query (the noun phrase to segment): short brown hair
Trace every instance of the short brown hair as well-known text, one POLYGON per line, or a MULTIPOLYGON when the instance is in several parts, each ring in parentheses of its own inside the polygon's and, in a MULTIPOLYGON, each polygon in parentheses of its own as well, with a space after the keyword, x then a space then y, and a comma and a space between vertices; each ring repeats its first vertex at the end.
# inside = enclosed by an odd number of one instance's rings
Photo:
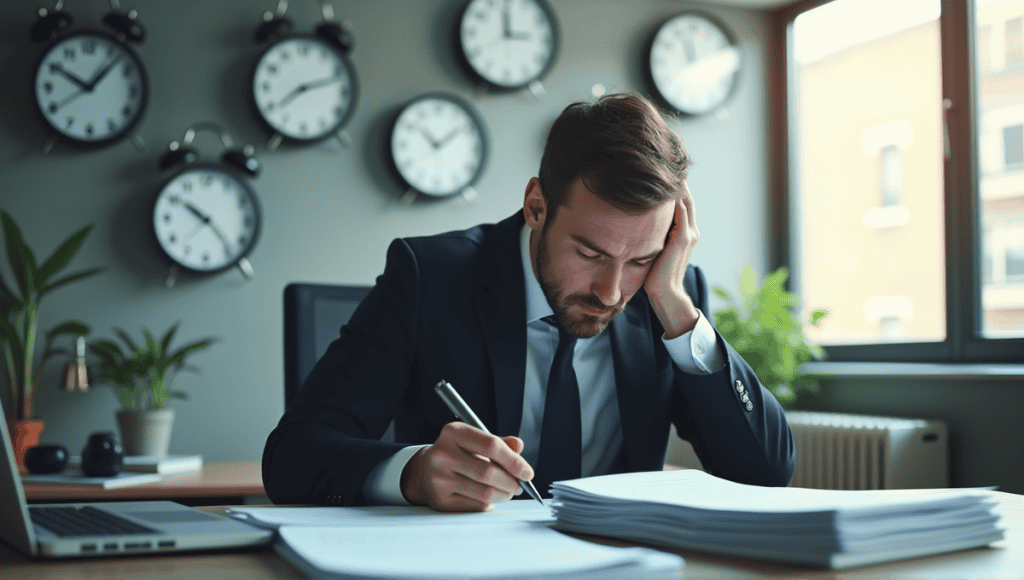
POLYGON ((578 178, 582 178, 585 187, 603 200, 626 212, 644 212, 668 201, 681 197, 690 162, 678 136, 667 124, 662 114, 648 99, 632 94, 613 94, 604 96, 594 102, 577 102, 568 106, 554 122, 548 135, 539 171, 539 179, 550 217, 554 217, 558 207, 565 204, 570 185, 578 178))

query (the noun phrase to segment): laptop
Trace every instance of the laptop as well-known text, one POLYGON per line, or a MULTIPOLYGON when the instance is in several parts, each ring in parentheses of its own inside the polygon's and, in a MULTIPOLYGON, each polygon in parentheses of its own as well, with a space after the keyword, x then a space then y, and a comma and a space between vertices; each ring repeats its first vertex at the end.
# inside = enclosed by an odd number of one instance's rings
MULTIPOLYGON (((0 452, 0 538, 28 556, 47 558, 132 555, 264 545, 270 543, 273 532, 251 526, 228 517, 195 509, 170 501, 134 501, 28 505, 25 499, 7 427, 0 424, 3 442, 0 452)), ((4 415, 0 403, 0 416, 4 415)))

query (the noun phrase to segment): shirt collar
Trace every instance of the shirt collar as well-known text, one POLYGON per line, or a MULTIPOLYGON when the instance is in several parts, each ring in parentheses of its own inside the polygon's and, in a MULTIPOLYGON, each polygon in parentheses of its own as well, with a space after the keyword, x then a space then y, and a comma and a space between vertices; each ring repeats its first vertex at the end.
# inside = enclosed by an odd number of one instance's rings
POLYGON ((530 238, 532 230, 529 226, 524 224, 521 232, 520 241, 521 258, 523 267, 526 290, 526 320, 527 324, 554 314, 535 275, 530 256, 530 238))

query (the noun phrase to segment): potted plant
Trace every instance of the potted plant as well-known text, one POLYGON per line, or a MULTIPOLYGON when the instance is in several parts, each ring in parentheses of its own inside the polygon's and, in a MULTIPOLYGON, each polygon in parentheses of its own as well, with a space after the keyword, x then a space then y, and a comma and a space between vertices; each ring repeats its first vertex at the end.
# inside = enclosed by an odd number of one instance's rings
POLYGON ((57 289, 100 272, 103 268, 95 268, 58 276, 69 264, 90 232, 92 226, 85 227, 71 235, 42 263, 37 262, 34 252, 25 243, 20 229, 8 213, 0 209, 0 214, 6 251, 16 285, 10 286, 0 276, 0 345, 9 382, 10 406, 8 425, 14 443, 17 463, 22 466, 24 451, 29 447, 36 445, 44 423, 34 417, 34 398, 45 363, 56 354, 67 353, 64 349, 53 346, 60 335, 85 335, 90 331, 86 325, 78 321, 68 321, 58 324, 43 335, 44 341, 41 357, 36 358, 36 344, 38 336, 39 310, 42 298, 57 289))
MULTIPOLYGON (((736 299, 722 287, 715 286, 712 291, 726 302, 726 308, 714 311, 716 326, 723 337, 744 359, 752 368, 763 385, 786 407, 791 405, 802 391, 817 392, 818 382, 801 375, 800 367, 803 363, 824 358, 824 350, 809 341, 804 331, 804 324, 793 311, 801 304, 797 295, 784 289, 789 273, 785 267, 781 267, 765 277, 762 283, 758 284, 757 273, 753 266, 746 266, 740 278, 741 301, 736 299)), ((812 310, 807 322, 816 327, 828 313, 825 309, 812 310)))
POLYGON ((160 457, 167 455, 175 411, 166 406, 171 398, 187 398, 185 393, 171 390, 172 379, 179 370, 198 371, 193 367, 186 367, 185 362, 189 355, 206 348, 213 342, 212 338, 199 340, 172 351, 171 343, 178 327, 175 323, 158 342, 147 328, 143 328, 144 341, 136 342, 123 329, 115 328, 115 332, 126 348, 110 340, 97 340, 89 343, 88 348, 100 361, 93 372, 96 379, 110 381, 118 390, 123 409, 116 414, 126 455, 152 455, 160 457))

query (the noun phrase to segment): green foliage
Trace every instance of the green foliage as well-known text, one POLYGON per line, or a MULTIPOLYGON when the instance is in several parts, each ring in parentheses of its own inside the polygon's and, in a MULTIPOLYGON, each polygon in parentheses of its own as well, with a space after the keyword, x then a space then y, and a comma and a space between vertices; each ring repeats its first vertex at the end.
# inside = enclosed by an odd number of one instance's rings
POLYGON ((55 340, 62 335, 82 336, 90 332, 86 325, 77 321, 68 321, 59 324, 45 334, 44 348, 39 361, 34 360, 35 348, 38 331, 39 307, 43 297, 56 289, 99 273, 103 268, 93 268, 58 277, 79 250, 93 226, 88 226, 76 232, 60 244, 52 255, 39 264, 33 252, 25 242, 20 229, 9 214, 0 209, 0 221, 2 225, 7 257, 17 285, 9 286, 0 275, 0 345, 9 382, 14 417, 18 419, 31 418, 31 402, 45 364, 53 355, 68 353, 65 349, 54 347, 55 340))
MULTIPOLYGON (((784 289, 789 272, 783 266, 765 277, 762 285, 758 287, 757 272, 752 266, 747 266, 741 275, 740 284, 742 301, 737 301, 727 290, 716 286, 712 291, 728 305, 723 309, 714 311, 716 327, 724 338, 747 362, 761 381, 783 405, 787 406, 793 403, 801 391, 817 392, 818 382, 800 375, 800 365, 811 360, 822 360, 825 354, 820 346, 810 343, 804 331, 804 324, 792 312, 801 303, 797 295, 784 289)), ((812 312, 807 322, 816 327, 829 312, 819 309, 812 312)))
POLYGON ((195 341, 172 352, 170 346, 178 325, 174 324, 158 342, 147 328, 143 328, 144 342, 137 343, 121 328, 114 329, 126 348, 110 340, 99 340, 88 343, 88 348, 100 361, 94 372, 94 377, 111 382, 120 389, 121 402, 126 409, 144 410, 163 409, 171 398, 188 398, 184 392, 169 390, 176 371, 182 370, 198 371, 193 367, 185 367, 185 361, 188 356, 209 346, 215 341, 209 338, 195 341))

